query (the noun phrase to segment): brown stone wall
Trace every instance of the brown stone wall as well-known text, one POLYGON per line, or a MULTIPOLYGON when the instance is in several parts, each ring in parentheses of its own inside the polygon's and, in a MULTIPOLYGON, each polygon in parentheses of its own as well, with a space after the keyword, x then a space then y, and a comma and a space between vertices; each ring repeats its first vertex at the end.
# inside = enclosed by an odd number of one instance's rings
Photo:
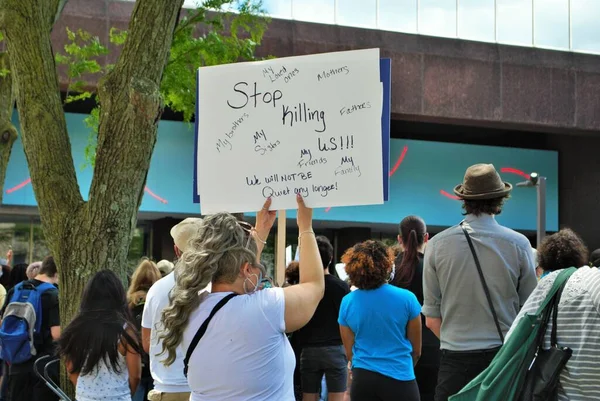
MULTIPOLYGON (((394 120, 446 123, 480 128, 471 139, 459 133, 443 140, 553 149, 560 151, 560 221, 562 226, 570 226, 582 234, 591 248, 600 247, 600 225, 597 215, 600 202, 600 129, 600 56, 458 40, 273 19, 258 53, 280 57, 352 49, 380 47, 383 56, 392 58, 392 110, 394 120), (511 143, 493 136, 488 128, 499 128, 538 133, 520 133, 511 143)), ((53 33, 54 47, 63 48, 66 38, 65 27, 85 29, 99 36, 107 44, 110 27, 126 29, 133 3, 109 0, 70 0, 53 33)), ((113 50, 106 61, 114 62, 118 53, 113 50)), ((402 136, 401 132, 393 131, 392 136, 402 136)))
MULTIPOLYGON (((383 56, 392 58, 392 110, 394 117, 485 126, 505 126, 509 123, 513 128, 565 133, 575 131, 600 131, 600 56, 423 36, 391 32, 273 19, 258 54, 271 55, 279 57, 363 48, 380 47, 383 56)), ((63 48, 66 37, 65 27, 85 29, 100 37, 107 44, 110 27, 126 28, 134 3, 110 0, 70 0, 54 31, 55 48, 63 48)), ((118 51, 114 51, 107 57, 109 62, 114 62, 118 51)))

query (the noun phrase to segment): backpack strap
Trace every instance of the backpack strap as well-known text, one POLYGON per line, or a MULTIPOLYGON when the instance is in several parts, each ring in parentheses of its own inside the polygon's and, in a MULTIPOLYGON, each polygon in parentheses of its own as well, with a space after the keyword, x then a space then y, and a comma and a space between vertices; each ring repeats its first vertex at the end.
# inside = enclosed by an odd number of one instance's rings
POLYGON ((215 314, 228 302, 233 298, 239 294, 231 293, 218 302, 212 310, 208 317, 202 324, 195 335, 191 342, 186 354, 184 361, 184 374, 187 378, 188 366, 189 362, 192 355, 200 340, 206 332, 208 325, 212 319, 215 314))
MULTIPOLYGON (((39 294, 39 301, 40 311, 36 310, 36 314, 41 311, 42 301, 42 295, 47 291, 54 289, 56 290, 56 287, 52 284, 44 282, 41 283, 41 284, 36 287, 34 291, 37 291, 39 294)), ((41 316, 36 316, 35 333, 39 334, 41 330, 42 318, 41 316)))

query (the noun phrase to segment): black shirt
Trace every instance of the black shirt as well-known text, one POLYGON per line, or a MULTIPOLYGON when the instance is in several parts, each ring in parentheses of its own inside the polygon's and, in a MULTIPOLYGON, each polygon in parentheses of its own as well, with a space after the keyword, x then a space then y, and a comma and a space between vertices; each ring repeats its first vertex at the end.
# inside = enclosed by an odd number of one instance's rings
MULTIPOLYGON (((52 338, 50 328, 56 326, 60 326, 59 306, 58 289, 50 289, 43 293, 41 297, 42 320, 41 323, 41 343, 36 343, 36 348, 38 356, 52 354, 54 353, 54 342, 52 338)), ((23 370, 31 370, 33 359, 21 365, 11 365, 11 373, 18 373, 23 370)), ((5 310, 13 295, 15 289, 11 289, 7 294, 2 310, 2 315, 4 315, 5 310)), ((25 283, 30 283, 37 287, 44 282, 33 279, 31 280, 26 280, 25 283)))
POLYGON ((344 281, 330 274, 325 274, 325 288, 324 295, 310 321, 301 329, 293 334, 301 347, 312 347, 333 346, 342 345, 338 320, 339 313, 341 302, 344 296, 350 293, 350 288, 344 281))
MULTIPOLYGON (((423 262, 424 254, 419 252, 418 255, 418 262, 415 267, 414 277, 408 286, 401 286, 394 282, 392 284, 406 289, 412 292, 416 297, 421 306, 424 302, 423 287, 423 262)), ((428 346, 439 347, 439 339, 425 325, 426 320, 425 316, 422 316, 422 342, 423 346, 428 346)), ((401 264, 403 257, 403 253, 400 253, 395 261, 395 265, 397 268, 401 264)))
MULTIPOLYGON (((423 285, 423 263, 424 255, 419 252, 418 255, 418 262, 416 266, 414 266, 415 271, 412 280, 408 286, 401 286, 394 280, 392 284, 397 286, 402 287, 412 292, 417 298, 418 302, 422 305, 424 304, 423 285)), ((398 267, 401 265, 403 258, 403 253, 400 253, 397 257, 395 261, 395 266, 398 267)))

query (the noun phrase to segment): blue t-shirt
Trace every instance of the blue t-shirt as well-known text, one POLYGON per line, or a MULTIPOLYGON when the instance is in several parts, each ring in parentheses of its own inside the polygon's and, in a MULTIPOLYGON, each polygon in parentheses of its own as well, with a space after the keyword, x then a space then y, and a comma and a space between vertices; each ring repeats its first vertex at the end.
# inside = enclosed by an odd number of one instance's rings
POLYGON ((407 290, 385 284, 375 290, 357 290, 345 296, 342 302, 338 321, 340 325, 349 327, 355 335, 355 342, 353 348, 353 368, 359 368, 379 373, 397 380, 408 381, 415 379, 412 356, 412 345, 407 337, 407 325, 409 321, 419 317, 421 307, 415 295, 407 290))

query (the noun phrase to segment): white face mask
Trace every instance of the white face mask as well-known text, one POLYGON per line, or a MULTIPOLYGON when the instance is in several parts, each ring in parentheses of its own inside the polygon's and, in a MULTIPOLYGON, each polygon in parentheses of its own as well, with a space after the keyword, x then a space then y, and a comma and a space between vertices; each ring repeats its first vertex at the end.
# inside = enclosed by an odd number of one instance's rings
POLYGON ((243 284, 244 292, 247 294, 251 294, 257 291, 262 281, 262 272, 260 272, 260 275, 253 273, 246 277, 243 284), (249 291, 247 288, 247 283, 248 281, 252 287, 253 285, 253 289, 249 291), (250 276, 254 276, 256 279, 256 283, 253 283, 251 279, 250 281, 250 276))

